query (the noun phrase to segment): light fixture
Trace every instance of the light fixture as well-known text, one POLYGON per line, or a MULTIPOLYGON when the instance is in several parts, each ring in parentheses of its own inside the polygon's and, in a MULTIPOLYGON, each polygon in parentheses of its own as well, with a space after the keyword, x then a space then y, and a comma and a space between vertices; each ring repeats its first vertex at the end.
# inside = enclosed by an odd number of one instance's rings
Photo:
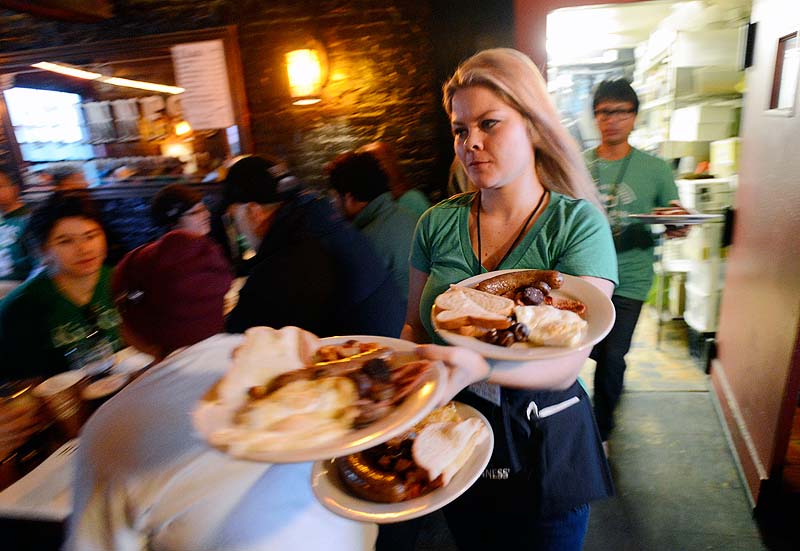
POLYGON ((312 47, 294 50, 285 54, 290 91, 294 105, 311 105, 320 101, 322 88, 327 78, 327 61, 324 50, 316 41, 312 47))
POLYGON ((186 121, 182 120, 175 124, 175 128, 174 129, 176 136, 183 136, 189 134, 192 130, 191 125, 186 121))
POLYGON ((110 77, 97 73, 82 70, 65 64, 46 62, 32 64, 33 67, 77 78, 96 81, 117 86, 141 89, 169 94, 179 94, 186 91, 180 87, 115 77, 110 77))

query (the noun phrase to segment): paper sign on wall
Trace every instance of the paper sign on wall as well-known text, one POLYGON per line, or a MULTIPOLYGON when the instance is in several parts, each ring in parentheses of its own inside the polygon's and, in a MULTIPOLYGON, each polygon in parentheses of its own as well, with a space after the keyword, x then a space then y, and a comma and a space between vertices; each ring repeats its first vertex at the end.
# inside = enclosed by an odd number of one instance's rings
POLYGON ((177 45, 171 48, 176 84, 186 90, 180 96, 184 117, 195 130, 227 128, 235 124, 226 66, 223 40, 210 40, 177 45))

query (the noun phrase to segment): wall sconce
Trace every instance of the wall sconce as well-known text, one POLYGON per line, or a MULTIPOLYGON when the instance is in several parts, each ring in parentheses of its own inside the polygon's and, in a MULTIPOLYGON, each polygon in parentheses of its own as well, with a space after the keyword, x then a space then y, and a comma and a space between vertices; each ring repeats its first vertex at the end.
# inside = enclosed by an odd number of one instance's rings
POLYGON ((327 59, 322 45, 316 42, 312 47, 290 51, 285 55, 290 91, 294 105, 310 105, 321 101, 321 90, 327 79, 327 59))
POLYGON ((175 124, 174 129, 175 135, 179 137, 187 135, 192 132, 192 128, 190 124, 183 119, 175 124))

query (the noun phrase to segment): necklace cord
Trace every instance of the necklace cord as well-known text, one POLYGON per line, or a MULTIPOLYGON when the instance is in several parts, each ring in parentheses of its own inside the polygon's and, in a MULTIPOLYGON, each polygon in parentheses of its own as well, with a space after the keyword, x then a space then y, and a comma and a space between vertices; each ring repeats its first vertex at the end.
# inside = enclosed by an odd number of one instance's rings
MULTIPOLYGON (((513 242, 502 258, 497 264, 497 268, 506 260, 522 238, 525 233, 528 226, 542 205, 545 197, 549 191, 544 190, 541 195, 536 205, 526 220, 513 242)), ((477 255, 478 265, 476 274, 482 273, 482 245, 480 223, 481 201, 481 194, 478 190, 477 199, 476 226, 478 257, 477 255)))

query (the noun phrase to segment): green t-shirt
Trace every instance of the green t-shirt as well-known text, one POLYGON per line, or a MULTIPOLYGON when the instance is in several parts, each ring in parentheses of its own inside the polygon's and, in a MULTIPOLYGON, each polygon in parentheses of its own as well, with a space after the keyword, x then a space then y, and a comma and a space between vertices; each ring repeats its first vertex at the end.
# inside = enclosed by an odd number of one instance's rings
POLYGON ((0 280, 16 280, 20 281, 26 279, 32 267, 32 261, 25 248, 22 241, 22 235, 28 220, 29 210, 27 206, 23 206, 15 210, 0 216, 0 280))
POLYGON ((411 213, 417 218, 423 214, 432 205, 427 197, 427 196, 417 189, 411 189, 407 191, 397 199, 397 204, 411 213))
POLYGON ((377 252, 385 261, 387 266, 399 288, 404 301, 407 300, 408 291, 409 255, 417 220, 417 216, 402 208, 393 200, 390 192, 386 192, 373 199, 353 220, 353 225, 367 237, 374 246, 377 252))
MULTIPOLYGON (((608 224, 601 212, 587 201, 568 198, 557 193, 551 193, 550 202, 533 226, 497 269, 555 269, 571 275, 600 277, 617 283, 617 273, 613 243, 608 224)), ((469 192, 454 196, 438 204, 423 215, 418 223, 411 255, 411 265, 418 270, 429 274, 420 302, 420 314, 422 322, 429 334, 434 337, 430 316, 435 298, 452 284, 478 274, 478 260, 473 251, 468 229, 469 211, 476 192, 469 192)), ((487 271, 481 265, 480 273, 487 271)))
POLYGON ((49 376, 69 369, 69 363, 65 355, 91 335, 95 338, 104 338, 110 342, 115 351, 123 347, 119 334, 120 317, 114 306, 110 284, 111 270, 104 266, 91 301, 83 307, 79 307, 60 293, 54 283, 45 271, 40 272, 15 289, 0 302, 0 356, 2 360, 0 379, 7 380, 39 376, 49 376))
POLYGON ((670 167, 662 159, 632 148, 629 158, 611 161, 598 158, 595 149, 585 151, 584 158, 605 204, 612 229, 618 261, 619 285, 615 291, 615 295, 645 301, 652 284, 655 241, 649 225, 641 224, 626 218, 629 214, 650 213, 654 207, 668 206, 669 202, 679 198, 670 167), (624 169, 621 181, 613 190, 615 183, 624 169))

